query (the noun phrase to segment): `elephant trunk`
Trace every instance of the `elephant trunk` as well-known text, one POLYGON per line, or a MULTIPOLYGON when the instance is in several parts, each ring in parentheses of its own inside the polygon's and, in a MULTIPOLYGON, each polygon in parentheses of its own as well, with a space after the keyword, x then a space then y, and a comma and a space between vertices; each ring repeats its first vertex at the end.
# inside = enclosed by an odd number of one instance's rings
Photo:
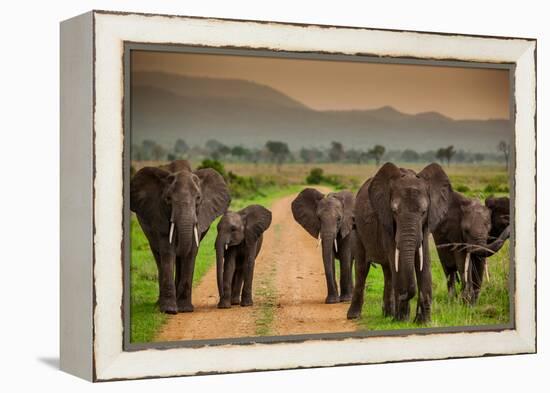
POLYGON ((510 236, 510 226, 507 226, 503 232, 499 236, 499 237, 492 242, 476 249, 474 245, 472 253, 480 257, 490 257, 501 249, 505 242, 510 236))
POLYGON ((194 232, 196 227, 196 220, 193 215, 189 214, 176 214, 174 220, 177 233, 177 254, 181 256, 186 256, 190 254, 192 250, 193 246, 195 242, 194 232))
POLYGON ((222 239, 219 236, 216 241, 215 247, 216 251, 216 270, 217 284, 220 300, 223 296, 223 270, 224 260, 225 248, 227 243, 222 239))
POLYGON ((419 248, 418 235, 416 230, 412 227, 401 232, 399 238, 395 254, 396 271, 398 276, 398 294, 401 300, 405 301, 411 299, 416 294, 415 267, 415 260, 416 254, 419 248))

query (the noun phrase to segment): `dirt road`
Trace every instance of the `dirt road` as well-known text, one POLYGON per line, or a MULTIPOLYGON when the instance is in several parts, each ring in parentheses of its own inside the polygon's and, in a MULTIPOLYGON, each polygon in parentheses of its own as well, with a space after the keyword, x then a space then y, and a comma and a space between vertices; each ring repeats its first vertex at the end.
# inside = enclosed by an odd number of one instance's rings
POLYGON ((321 252, 316 246, 316 241, 293 220, 290 205, 296 194, 276 201, 271 208, 273 219, 270 228, 265 232, 262 250, 256 261, 253 286, 254 294, 254 306, 248 307, 234 306, 230 309, 217 309, 216 305, 218 301, 215 268, 211 269, 193 291, 195 312, 172 315, 156 337, 156 341, 165 341, 244 337, 263 335, 282 335, 355 331, 358 326, 345 318, 349 304, 324 304, 326 288, 321 252))

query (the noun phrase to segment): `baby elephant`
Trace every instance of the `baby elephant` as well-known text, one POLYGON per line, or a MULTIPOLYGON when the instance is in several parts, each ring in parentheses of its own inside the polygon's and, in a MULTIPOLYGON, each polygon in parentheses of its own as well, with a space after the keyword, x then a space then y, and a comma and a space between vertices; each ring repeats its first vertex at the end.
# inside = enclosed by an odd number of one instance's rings
POLYGON ((217 282, 220 300, 217 308, 230 308, 232 304, 239 304, 244 307, 253 305, 252 294, 252 283, 255 260, 260 251, 263 239, 263 233, 271 225, 272 215, 269 210, 259 205, 251 205, 237 212, 229 211, 223 215, 217 227, 217 237, 215 245, 217 266, 217 282))

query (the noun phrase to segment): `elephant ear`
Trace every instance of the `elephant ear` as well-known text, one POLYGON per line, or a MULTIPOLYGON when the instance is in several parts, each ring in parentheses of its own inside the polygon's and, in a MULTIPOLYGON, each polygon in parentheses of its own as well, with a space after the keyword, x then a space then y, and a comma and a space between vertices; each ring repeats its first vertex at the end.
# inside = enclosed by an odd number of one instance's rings
POLYGON ((391 181, 400 177, 401 173, 400 169, 392 163, 385 163, 378 171, 371 181, 369 187, 369 199, 373 209, 377 214, 378 219, 382 227, 389 236, 393 236, 393 216, 390 204, 391 192, 390 185, 391 181))
POLYGON ((424 168, 418 175, 420 177, 427 181, 429 189, 430 204, 428 212, 428 224, 430 231, 434 231, 448 212, 450 196, 453 191, 448 176, 440 165, 436 163, 432 163, 424 168))
POLYGON ((332 194, 335 198, 340 200, 343 206, 343 214, 341 226, 340 231, 342 238, 346 237, 350 234, 353 229, 354 225, 353 212, 354 208, 355 200, 353 193, 349 191, 342 191, 332 194))
POLYGON ((318 202, 324 198, 324 194, 313 188, 307 188, 302 190, 292 203, 291 208, 294 219, 313 237, 317 239, 321 225, 316 213, 318 202))
POLYGON ((246 242, 250 244, 256 241, 270 225, 272 220, 272 213, 264 207, 259 205, 251 205, 238 212, 242 217, 245 224, 245 236, 246 242))
POLYGON ((130 210, 144 217, 149 217, 159 211, 162 193, 170 178, 170 173, 160 168, 154 167, 144 167, 137 172, 132 178, 130 182, 130 210))
POLYGON ((202 198, 197 210, 198 228, 201 234, 205 232, 216 218, 226 212, 231 200, 228 188, 222 176, 216 170, 209 168, 195 170, 194 174, 199 178, 201 194, 202 198))

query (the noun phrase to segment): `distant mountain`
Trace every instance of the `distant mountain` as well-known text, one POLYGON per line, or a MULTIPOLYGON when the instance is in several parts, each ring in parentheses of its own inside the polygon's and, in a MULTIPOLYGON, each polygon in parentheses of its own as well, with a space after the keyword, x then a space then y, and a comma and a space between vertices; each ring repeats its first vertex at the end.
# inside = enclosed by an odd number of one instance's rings
POLYGON ((132 74, 132 115, 133 143, 139 143, 144 139, 151 139, 169 147, 179 138, 186 140, 189 145, 203 144, 209 139, 216 139, 228 145, 240 144, 251 147, 259 147, 269 140, 279 140, 287 142, 291 148, 328 146, 331 141, 340 141, 348 148, 367 148, 380 143, 389 150, 410 148, 420 151, 434 149, 452 144, 455 148, 475 152, 495 152, 498 141, 511 138, 511 123, 507 120, 454 120, 436 112, 427 112, 414 115, 402 113, 389 106, 371 110, 329 111, 316 111, 268 86, 242 80, 191 77, 155 72, 145 72, 132 74))

